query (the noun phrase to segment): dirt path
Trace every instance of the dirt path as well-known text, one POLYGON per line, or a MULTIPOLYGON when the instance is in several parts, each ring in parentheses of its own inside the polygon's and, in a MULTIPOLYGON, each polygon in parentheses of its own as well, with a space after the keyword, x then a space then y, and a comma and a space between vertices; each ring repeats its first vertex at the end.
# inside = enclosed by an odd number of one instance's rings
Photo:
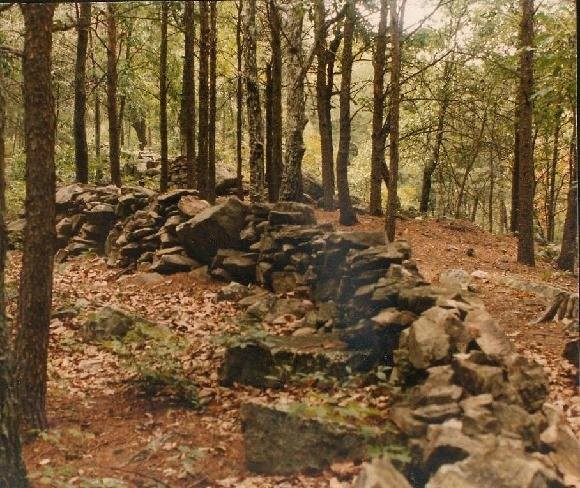
MULTIPOLYGON (((52 320, 49 374, 49 414, 52 429, 25 448, 27 462, 34 486, 139 487, 181 486, 264 487, 347 487, 358 468, 349 463, 337 464, 317 476, 255 477, 244 468, 242 437, 239 420, 239 405, 246 399, 260 396, 272 401, 320 401, 320 392, 309 388, 260 391, 249 387, 223 388, 217 384, 217 371, 224 349, 217 337, 239 330, 234 318, 238 312, 232 304, 215 302, 215 294, 220 285, 191 274, 172 275, 160 282, 145 283, 140 275, 119 279, 117 270, 106 269, 101 258, 82 258, 57 267, 55 281, 55 309, 65 309, 81 302, 82 314, 52 320), (115 354, 80 341, 79 329, 88 313, 110 302, 167 327, 188 340, 189 346, 184 361, 207 407, 200 412, 188 409, 163 396, 149 398, 130 381, 131 375, 115 354)), ((477 282, 481 297, 520 351, 529 354, 542 363, 551 374, 552 400, 564 409, 576 432, 580 432, 580 398, 574 385, 572 368, 560 357, 565 338, 564 332, 556 325, 532 326, 527 324, 544 307, 536 297, 497 284, 492 276, 509 273, 535 281, 546 281, 571 290, 576 285, 573 277, 556 273, 544 262, 532 270, 514 263, 515 243, 513 238, 493 236, 467 223, 404 221, 399 226, 399 235, 411 241, 418 267, 429 280, 435 280, 443 269, 462 268, 469 272, 479 269, 490 273, 490 280, 477 282), (468 247, 474 249, 473 258, 467 255, 468 247)), ((386 414, 388 401, 382 390, 372 387, 352 389, 338 388, 326 393, 338 404, 353 400, 367 404, 386 414)), ((382 228, 382 219, 362 217, 357 230, 377 230, 382 228)), ((16 283, 18 255, 12 254, 8 279, 16 283)), ((337 214, 318 212, 318 220, 336 222, 337 214)), ((9 312, 14 313, 15 300, 12 292, 9 312)))

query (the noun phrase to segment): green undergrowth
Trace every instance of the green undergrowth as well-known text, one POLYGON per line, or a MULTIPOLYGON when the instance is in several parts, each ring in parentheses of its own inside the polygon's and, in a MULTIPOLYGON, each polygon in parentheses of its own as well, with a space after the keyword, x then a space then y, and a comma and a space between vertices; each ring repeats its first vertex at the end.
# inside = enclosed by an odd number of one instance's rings
POLYGON ((198 396, 197 388, 190 378, 188 372, 183 365, 182 359, 186 357, 188 349, 188 342, 183 338, 167 329, 145 322, 140 322, 122 338, 105 341, 101 343, 103 347, 121 358, 123 367, 135 374, 134 381, 147 395, 154 395, 161 394, 166 395, 193 408, 200 408, 202 405, 198 396))

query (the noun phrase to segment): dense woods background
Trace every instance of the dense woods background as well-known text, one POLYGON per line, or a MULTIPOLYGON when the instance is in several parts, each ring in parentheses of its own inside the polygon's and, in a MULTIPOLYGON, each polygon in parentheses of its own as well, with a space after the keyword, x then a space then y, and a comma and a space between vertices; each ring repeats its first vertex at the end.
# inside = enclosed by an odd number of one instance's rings
MULTIPOLYGON (((17 332, 14 351, 8 358, 9 331, 0 313, 0 410, 13 417, 12 394, 6 394, 12 356, 20 404, 22 423, 45 429, 46 361, 53 264, 55 186, 73 180, 83 183, 139 184, 166 191, 180 160, 185 165, 185 186, 196 188, 202 198, 215 203, 217 174, 227 172, 237 178, 238 195, 251 201, 306 200, 328 210, 339 209, 341 225, 354 225, 360 212, 384 216, 387 239, 393 240, 398 217, 443 216, 469 220, 493 233, 518 233, 518 262, 534 265, 534 242, 562 244, 551 251, 559 268, 574 272, 577 252, 577 175, 575 3, 570 0, 523 1, 431 0, 422 3, 403 0, 241 0, 236 1, 27 4, 0 3, 0 168, 7 181, 0 180, 3 220, 26 214, 17 332), (140 167, 143 154, 153 152, 160 161, 159 172, 140 167), (318 182, 322 193, 314 202, 305 189, 305 180, 318 182)), ((19 450, 13 427, 0 433, 0 461, 14 468, 6 486, 18 486, 23 470, 17 456, 4 462, 3 449, 19 450)), ((0 279, 4 268, 5 242, 1 242, 0 279)))

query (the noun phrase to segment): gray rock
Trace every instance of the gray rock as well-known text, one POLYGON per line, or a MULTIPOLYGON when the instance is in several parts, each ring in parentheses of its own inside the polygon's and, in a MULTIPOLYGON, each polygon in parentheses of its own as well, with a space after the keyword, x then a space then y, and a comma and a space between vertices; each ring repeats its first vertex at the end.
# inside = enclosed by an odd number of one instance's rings
POLYGON ((287 382, 293 375, 324 374, 341 380, 353 373, 368 371, 374 364, 369 354, 364 351, 347 351, 344 344, 335 337, 328 335, 310 335, 283 337, 269 336, 260 340, 250 337, 240 336, 227 348, 220 370, 220 383, 225 386, 230 386, 237 382, 261 388, 280 386, 287 382))
POLYGON ((456 354, 453 359, 452 363, 455 374, 455 381, 472 394, 477 395, 485 393, 490 393, 495 397, 501 396, 505 388, 504 373, 501 367, 484 364, 480 364, 481 360, 481 353, 478 351, 474 351, 468 354, 456 354))
POLYGON ((310 414, 308 407, 304 404, 268 406, 256 403, 243 403, 241 409, 241 415, 247 466, 250 471, 263 474, 287 475, 307 470, 320 471, 333 462, 343 460, 363 460, 367 455, 367 449, 370 444, 379 442, 382 433, 372 428, 364 436, 361 429, 347 423, 334 421, 310 414))
POLYGON ((464 460, 454 464, 443 464, 427 484, 425 488, 560 488, 564 487, 558 475, 537 458, 533 458, 515 450, 504 447, 501 447, 473 455, 464 460))
POLYGON ((370 463, 363 463, 361 471, 353 483, 353 488, 411 488, 411 486, 403 474, 398 471, 388 459, 384 458, 376 458, 370 463))
POLYGON ((450 269, 441 273, 439 277, 439 281, 442 286, 450 288, 458 288, 463 290, 467 290, 471 282, 471 276, 465 270, 461 269, 450 269))
POLYGON ((248 210, 246 206, 235 197, 231 197, 225 203, 208 208, 186 222, 177 226, 176 231, 180 241, 190 255, 204 263, 209 263, 219 249, 232 248, 239 248, 241 243, 240 233, 244 225, 244 219, 248 210))
POLYGON ((98 341, 109 340, 115 338, 122 338, 135 326, 139 319, 132 315, 120 309, 110 306, 106 306, 89 315, 82 327, 82 336, 85 341, 98 341))
POLYGON ((183 195, 179 200, 178 204, 178 208, 183 215, 189 218, 194 217, 202 211, 210 207, 210 204, 206 200, 202 200, 192 195, 183 195))
POLYGON ((188 271, 201 265, 198 262, 186 256, 178 254, 163 254, 155 258, 149 271, 164 274, 169 274, 188 271))
POLYGON ((479 347, 486 355, 497 359, 502 358, 513 352, 513 347, 504 332, 500 330, 495 320, 484 310, 475 310, 468 313, 465 319, 465 325, 479 347))
POLYGON ((450 351, 450 339, 446 332, 444 324, 440 321, 434 321, 425 316, 420 316, 408 330, 408 340, 407 345, 410 363, 417 369, 425 369, 439 364, 449 358, 450 351))

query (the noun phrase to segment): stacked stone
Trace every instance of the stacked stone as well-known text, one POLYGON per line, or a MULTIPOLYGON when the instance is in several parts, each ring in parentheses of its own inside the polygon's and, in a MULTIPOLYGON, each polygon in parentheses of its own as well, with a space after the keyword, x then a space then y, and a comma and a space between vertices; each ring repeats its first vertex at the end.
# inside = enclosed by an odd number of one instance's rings
POLYGON ((399 347, 395 354, 395 367, 391 381, 404 387, 403 393, 394 398, 390 417, 404 435, 413 453, 413 461, 408 470, 414 479, 429 480, 427 487, 468 486, 471 480, 487 480, 481 486, 494 486, 487 476, 493 473, 496 481, 501 480, 500 486, 561 486, 567 476, 571 479, 580 473, 568 460, 573 457, 580 459, 580 445, 569 428, 562 423, 554 408, 545 403, 548 396, 548 378, 540 365, 514 352, 509 340, 483 308, 464 304, 456 308, 448 301, 425 311, 400 336, 399 347))
POLYGON ((114 186, 100 186, 73 184, 58 189, 56 195, 57 226, 56 224, 57 247, 64 250, 59 253, 60 259, 90 251, 103 253, 107 236, 118 219, 122 217, 122 212, 132 212, 147 205, 149 198, 155 193, 144 188, 136 187, 128 187, 118 188, 114 186))
MULTIPOLYGON (((181 189, 168 192, 157 197, 147 207, 135 212, 128 212, 128 218, 118 223, 108 236, 106 250, 109 265, 124 267, 130 266, 137 262, 152 263, 151 270, 162 273, 168 273, 188 270, 198 264, 187 256, 184 249, 180 244, 175 230, 178 225, 187 220, 192 212, 200 211, 210 205, 206 202, 196 198, 197 191, 181 189)), ((122 210, 119 204, 119 213, 126 215, 122 210)))
POLYGON ((298 292, 304 287, 302 276, 306 269, 312 250, 310 243, 314 235, 322 235, 327 227, 315 225, 315 219, 312 209, 304 204, 289 202, 281 202, 274 204, 254 204, 245 207, 242 225, 237 239, 229 239, 229 246, 219 246, 210 268, 210 275, 227 281, 232 280, 247 284, 256 282, 277 293, 298 292))

